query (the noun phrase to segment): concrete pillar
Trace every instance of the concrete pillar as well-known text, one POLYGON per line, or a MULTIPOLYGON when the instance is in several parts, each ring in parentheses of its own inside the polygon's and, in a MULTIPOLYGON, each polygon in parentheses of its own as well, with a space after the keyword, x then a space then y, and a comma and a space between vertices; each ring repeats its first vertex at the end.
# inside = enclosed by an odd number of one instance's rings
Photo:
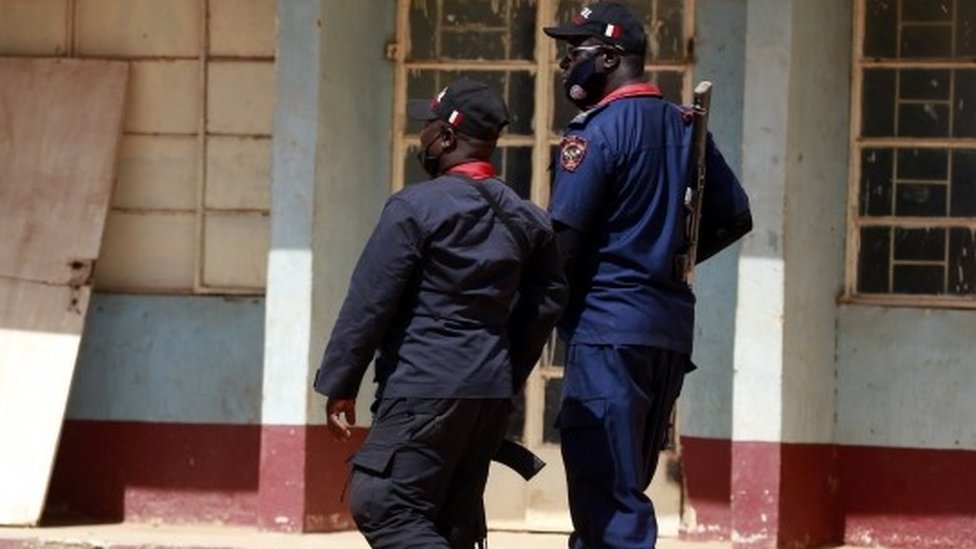
MULTIPOLYGON (((731 528, 730 488, 731 461, 733 368, 739 258, 741 246, 736 245, 703 263, 697 270, 695 291, 697 296, 694 360, 699 369, 686 378, 679 403, 682 469, 684 474, 685 496, 682 512, 682 537, 694 539, 729 539, 731 528)), ((742 108, 745 65, 746 0, 695 0, 695 52, 694 81, 709 80, 714 83, 709 128, 726 159, 736 174, 742 174, 742 108)))
POLYGON ((851 9, 848 1, 752 0, 748 3, 743 121, 743 178, 752 200, 755 229, 745 241, 740 259, 734 362, 731 484, 732 538, 736 547, 811 547, 840 540, 834 436, 835 348, 836 296, 842 287, 847 183, 849 80, 851 41, 851 9))
POLYGON ((357 445, 333 443, 324 428, 323 401, 309 387, 357 257, 389 190, 389 134, 392 94, 392 68, 384 57, 385 43, 393 37, 394 1, 349 3, 338 0, 280 0, 277 5, 278 24, 271 202, 271 233, 266 308, 258 523, 263 529, 287 531, 325 531, 352 527, 344 502, 339 500, 346 481, 345 460, 357 445))

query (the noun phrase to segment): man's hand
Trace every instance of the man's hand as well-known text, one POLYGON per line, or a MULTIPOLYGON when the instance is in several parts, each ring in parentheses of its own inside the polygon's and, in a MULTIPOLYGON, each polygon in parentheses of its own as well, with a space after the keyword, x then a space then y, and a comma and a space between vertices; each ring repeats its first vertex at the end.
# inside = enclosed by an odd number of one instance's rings
POLYGON ((345 442, 349 440, 351 436, 350 426, 355 425, 355 399, 341 399, 329 398, 326 404, 327 426, 335 439, 345 442), (344 420, 339 416, 345 416, 344 420))

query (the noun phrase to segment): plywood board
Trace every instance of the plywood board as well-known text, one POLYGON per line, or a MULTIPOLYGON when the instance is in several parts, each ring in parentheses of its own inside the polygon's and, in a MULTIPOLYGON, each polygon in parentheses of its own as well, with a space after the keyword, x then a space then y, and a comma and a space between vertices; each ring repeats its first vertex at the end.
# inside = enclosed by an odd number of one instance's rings
POLYGON ((92 60, 0 58, 0 285, 0 488, 0 524, 36 524, 40 518, 67 400, 91 289, 91 275, 100 245, 112 186, 121 132, 128 66, 122 62, 92 60))

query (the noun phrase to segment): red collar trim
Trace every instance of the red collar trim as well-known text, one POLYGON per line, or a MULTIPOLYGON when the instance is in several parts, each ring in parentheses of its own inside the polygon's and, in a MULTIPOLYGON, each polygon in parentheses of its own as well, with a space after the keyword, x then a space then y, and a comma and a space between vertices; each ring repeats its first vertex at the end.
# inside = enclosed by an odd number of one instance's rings
POLYGON ((494 167, 489 162, 483 161, 471 161, 453 166, 446 172, 449 174, 465 176, 476 181, 494 177, 496 173, 494 167))
POLYGON ((615 90, 603 98, 596 106, 602 106, 618 99, 630 97, 647 96, 661 97, 662 95, 659 88, 656 85, 648 83, 637 83, 625 85, 615 90))

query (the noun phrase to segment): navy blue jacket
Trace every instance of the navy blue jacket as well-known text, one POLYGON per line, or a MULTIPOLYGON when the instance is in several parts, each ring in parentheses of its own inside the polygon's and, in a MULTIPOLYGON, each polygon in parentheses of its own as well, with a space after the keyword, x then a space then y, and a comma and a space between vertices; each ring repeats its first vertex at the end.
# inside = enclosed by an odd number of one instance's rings
MULTIPOLYGON (((685 245, 686 210, 683 203, 691 151, 692 127, 684 109, 661 98, 656 88, 647 84, 635 84, 618 90, 593 109, 580 115, 569 126, 554 164, 551 219, 581 234, 579 260, 571 274, 572 296, 560 323, 561 336, 572 343, 642 345, 690 354, 692 348, 695 297, 686 283, 676 275, 675 257, 685 245)), ((705 189, 718 189, 705 192, 706 210, 716 201, 722 203, 713 209, 748 213, 748 201, 733 173, 709 138, 705 189)))
POLYGON ((409 186, 390 197, 357 265, 313 387, 320 393, 333 398, 353 398, 374 352, 379 397, 472 398, 505 398, 513 396, 537 360, 567 298, 566 283, 561 271, 552 230, 545 212, 496 179, 475 180, 450 174, 409 186), (484 185, 523 236, 525 250, 473 185, 484 185))

